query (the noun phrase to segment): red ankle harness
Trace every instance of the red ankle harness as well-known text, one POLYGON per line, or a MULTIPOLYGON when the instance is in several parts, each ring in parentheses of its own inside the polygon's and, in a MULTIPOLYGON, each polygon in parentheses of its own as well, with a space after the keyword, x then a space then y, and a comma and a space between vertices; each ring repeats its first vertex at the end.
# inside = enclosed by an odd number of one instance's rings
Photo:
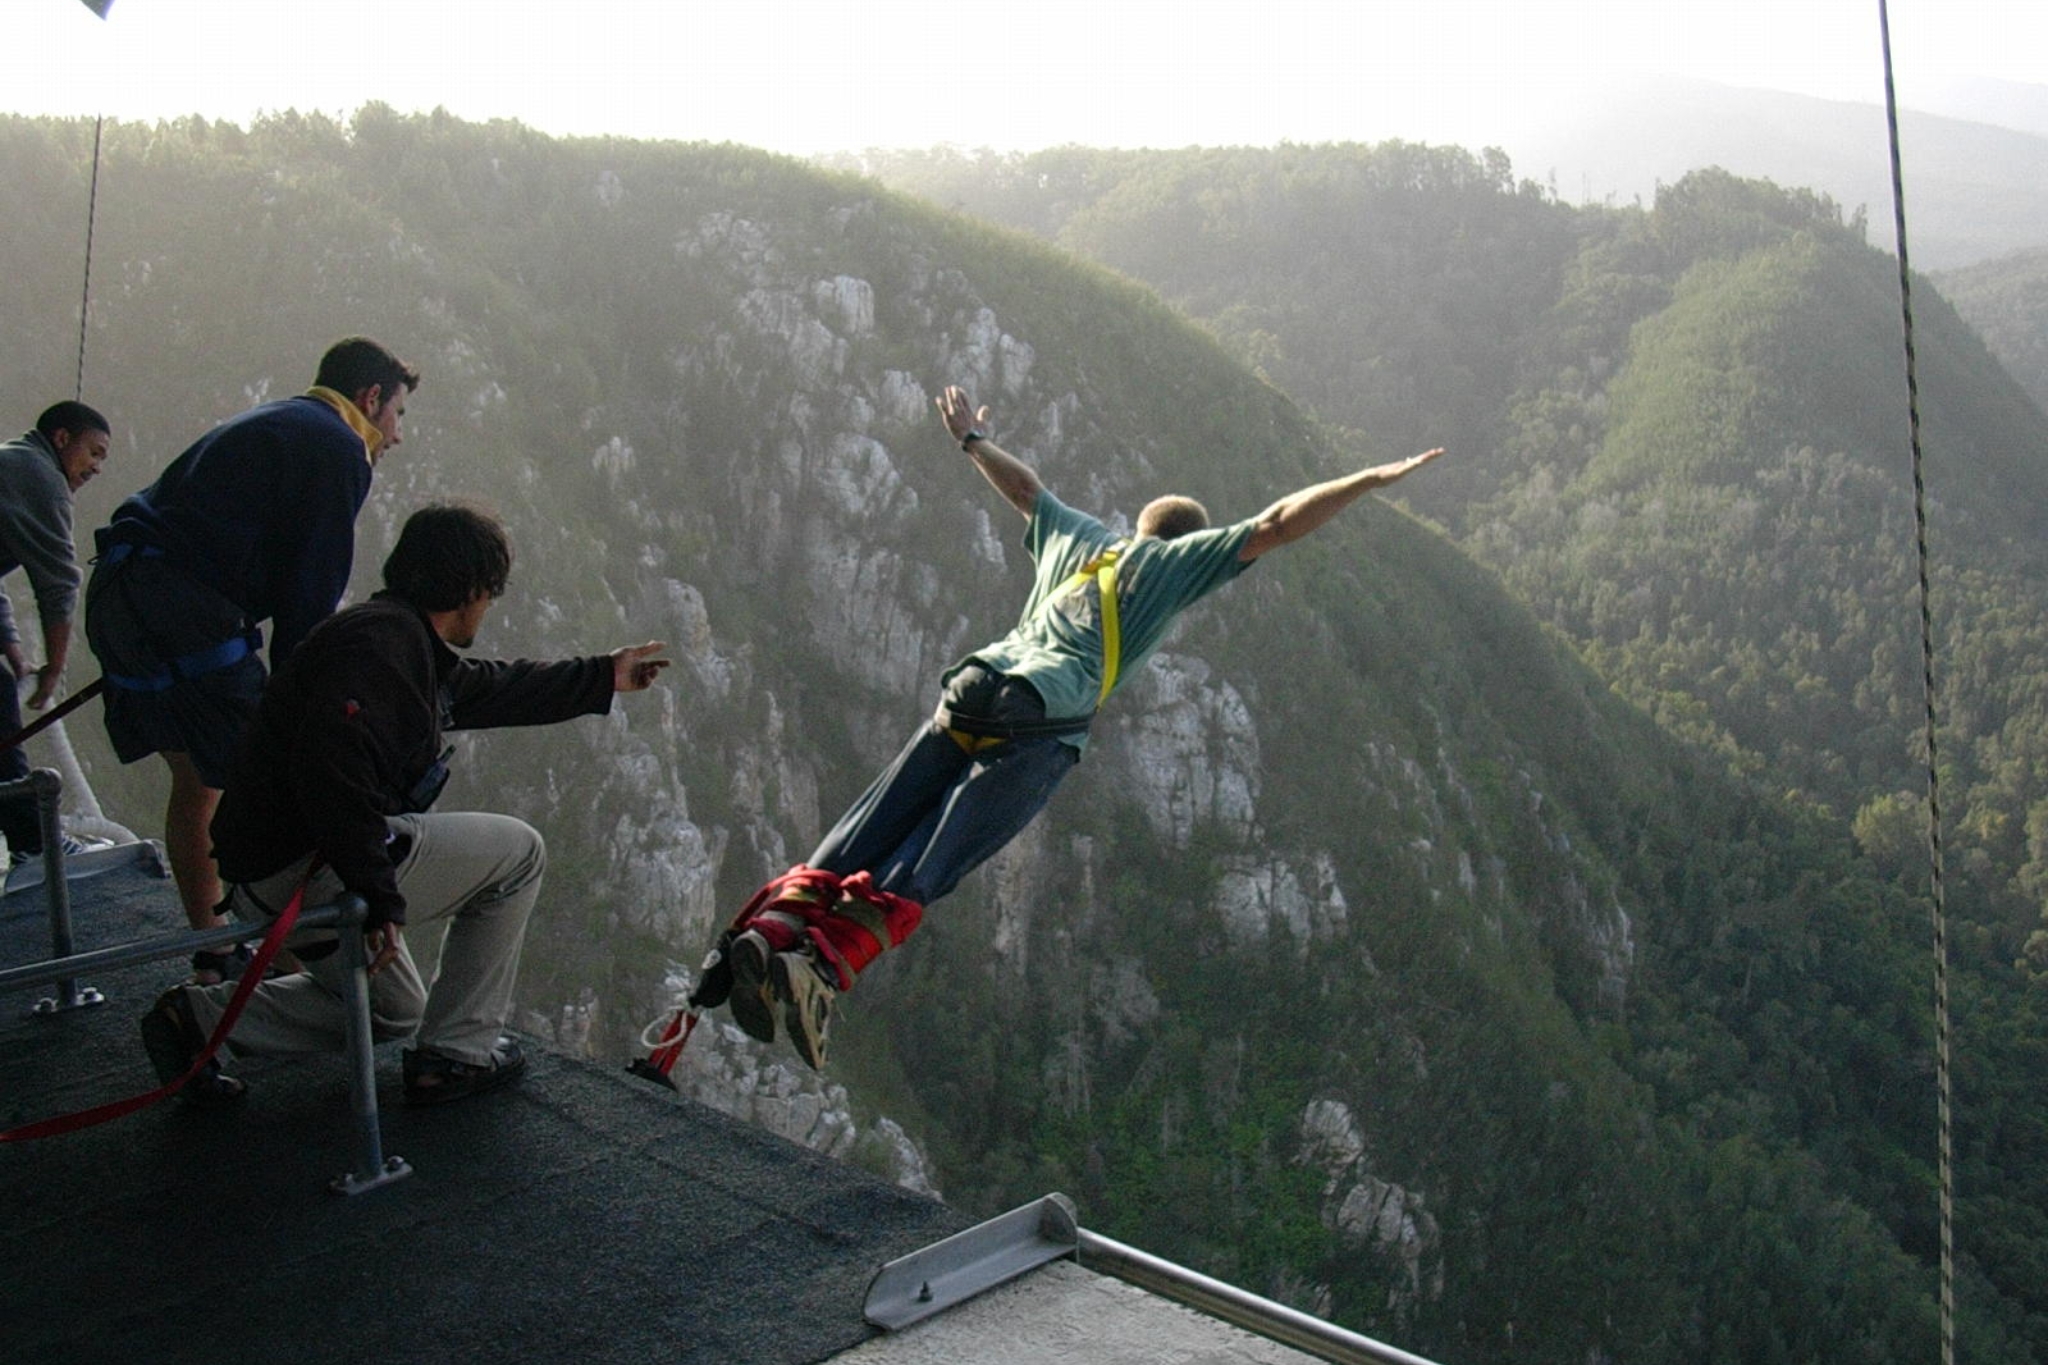
MULTIPOLYGON (((903 942, 921 922, 923 907, 915 901, 876 889, 866 870, 843 878, 822 869, 799 865, 763 886, 732 921, 730 933, 757 931, 774 952, 790 951, 807 942, 833 977, 837 990, 849 990, 860 972, 882 952, 903 942)), ((649 1056, 631 1061, 628 1071, 675 1090, 670 1074, 699 1020, 701 1009, 694 995, 665 1021, 659 1020, 642 1032, 642 1043, 650 1049, 649 1056)), ((715 949, 706 971, 719 954, 715 949)))
POLYGON ((876 888, 868 871, 857 872, 843 878, 823 870, 800 865, 763 887, 734 921, 734 930, 758 932, 774 952, 789 951, 808 941, 831 972, 840 991, 850 990, 861 971, 886 949, 900 945, 920 924, 924 907, 912 900, 876 888))

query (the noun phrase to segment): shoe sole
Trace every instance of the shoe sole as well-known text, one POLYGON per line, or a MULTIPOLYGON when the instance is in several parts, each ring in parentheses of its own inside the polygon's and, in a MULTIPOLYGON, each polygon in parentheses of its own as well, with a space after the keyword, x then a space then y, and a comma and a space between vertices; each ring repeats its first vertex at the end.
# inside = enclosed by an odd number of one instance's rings
POLYGON ((144 1047, 160 1084, 167 1085, 181 1077, 190 1068, 192 1057, 181 1029, 165 1013, 160 1003, 140 1018, 140 1030, 144 1047))
POLYGON ((827 1049, 826 1031, 829 1018, 829 999, 820 1014, 815 1031, 805 1017, 803 999, 792 985, 788 967, 783 955, 779 954, 770 963, 771 986, 775 996, 785 1003, 785 1025, 791 1044, 801 1058, 814 1070, 823 1070, 827 1049))
POLYGON ((747 1035, 763 1043, 773 1043, 776 1034, 773 999, 770 994, 767 963, 761 954, 758 944, 737 938, 729 950, 732 975, 732 991, 726 1003, 734 1021, 747 1035))

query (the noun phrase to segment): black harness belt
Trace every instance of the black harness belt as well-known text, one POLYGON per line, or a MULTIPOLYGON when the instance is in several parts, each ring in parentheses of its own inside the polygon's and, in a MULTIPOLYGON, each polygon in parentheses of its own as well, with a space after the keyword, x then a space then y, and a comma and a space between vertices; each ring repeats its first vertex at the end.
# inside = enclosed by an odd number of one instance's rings
POLYGON ((1093 714, 1080 716, 1017 721, 1005 721, 970 715, 951 708, 942 703, 938 708, 933 719, 941 728, 980 739, 997 740, 1054 737, 1084 733, 1092 727, 1093 714))
MULTIPOLYGON (((967 714, 951 708, 942 699, 933 721, 952 736, 962 749, 971 753, 1007 740, 1054 737, 1086 733, 1091 727, 1095 713, 1068 717, 1003 721, 967 714)), ((1099 593, 1104 664, 1102 680, 1096 703, 1098 708, 1108 698, 1119 677, 1121 646, 1116 580, 1117 564, 1126 543, 1119 541, 1085 564, 1040 603, 1040 613, 1051 603, 1093 579, 1099 593)))

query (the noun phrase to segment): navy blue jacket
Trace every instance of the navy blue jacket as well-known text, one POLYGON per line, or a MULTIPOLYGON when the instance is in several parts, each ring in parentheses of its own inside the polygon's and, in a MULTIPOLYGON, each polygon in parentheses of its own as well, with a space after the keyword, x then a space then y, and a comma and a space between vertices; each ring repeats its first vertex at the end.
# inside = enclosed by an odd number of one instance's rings
POLYGON ((167 467, 153 485, 125 499, 95 539, 101 555, 117 544, 155 547, 176 567, 239 606, 252 622, 272 621, 270 665, 278 668, 315 624, 333 612, 347 588, 353 561, 355 520, 368 494, 372 473, 363 439, 333 407, 315 396, 303 395, 254 408, 211 429, 167 467))

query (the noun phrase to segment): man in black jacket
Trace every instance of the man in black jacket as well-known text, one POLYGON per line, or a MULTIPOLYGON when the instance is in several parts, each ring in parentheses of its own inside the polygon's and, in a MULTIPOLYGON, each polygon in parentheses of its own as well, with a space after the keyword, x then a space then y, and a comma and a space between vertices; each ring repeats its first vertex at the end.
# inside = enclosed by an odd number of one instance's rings
MULTIPOLYGON (((514 817, 483 813, 427 813, 447 776, 444 730, 548 723, 609 711, 614 693, 644 690, 667 663, 654 642, 597 656, 546 663, 461 659, 510 574, 511 550, 497 521, 467 506, 433 506, 411 516, 383 569, 386 590, 318 625, 271 680, 235 760, 211 832, 233 913, 252 922, 274 917, 302 886, 309 906, 352 891, 368 902, 372 1027, 379 1038, 414 1037, 403 1061, 408 1103, 438 1103, 495 1087, 517 1076, 525 1062, 515 1041, 503 1035, 528 917, 538 894, 546 857, 540 834, 514 817), (437 970, 425 979, 405 940, 408 927, 416 935, 446 928, 437 970)), ((345 1037, 344 972, 331 930, 295 935, 291 946, 306 970, 258 986, 232 1034, 237 1052, 273 1054, 339 1050, 345 1037)), ((233 984, 173 987, 143 1019, 143 1037, 159 1074, 168 1080, 187 1069, 232 998, 233 984)), ((238 1098, 242 1083, 216 1070, 191 1090, 202 1100, 238 1098)))

